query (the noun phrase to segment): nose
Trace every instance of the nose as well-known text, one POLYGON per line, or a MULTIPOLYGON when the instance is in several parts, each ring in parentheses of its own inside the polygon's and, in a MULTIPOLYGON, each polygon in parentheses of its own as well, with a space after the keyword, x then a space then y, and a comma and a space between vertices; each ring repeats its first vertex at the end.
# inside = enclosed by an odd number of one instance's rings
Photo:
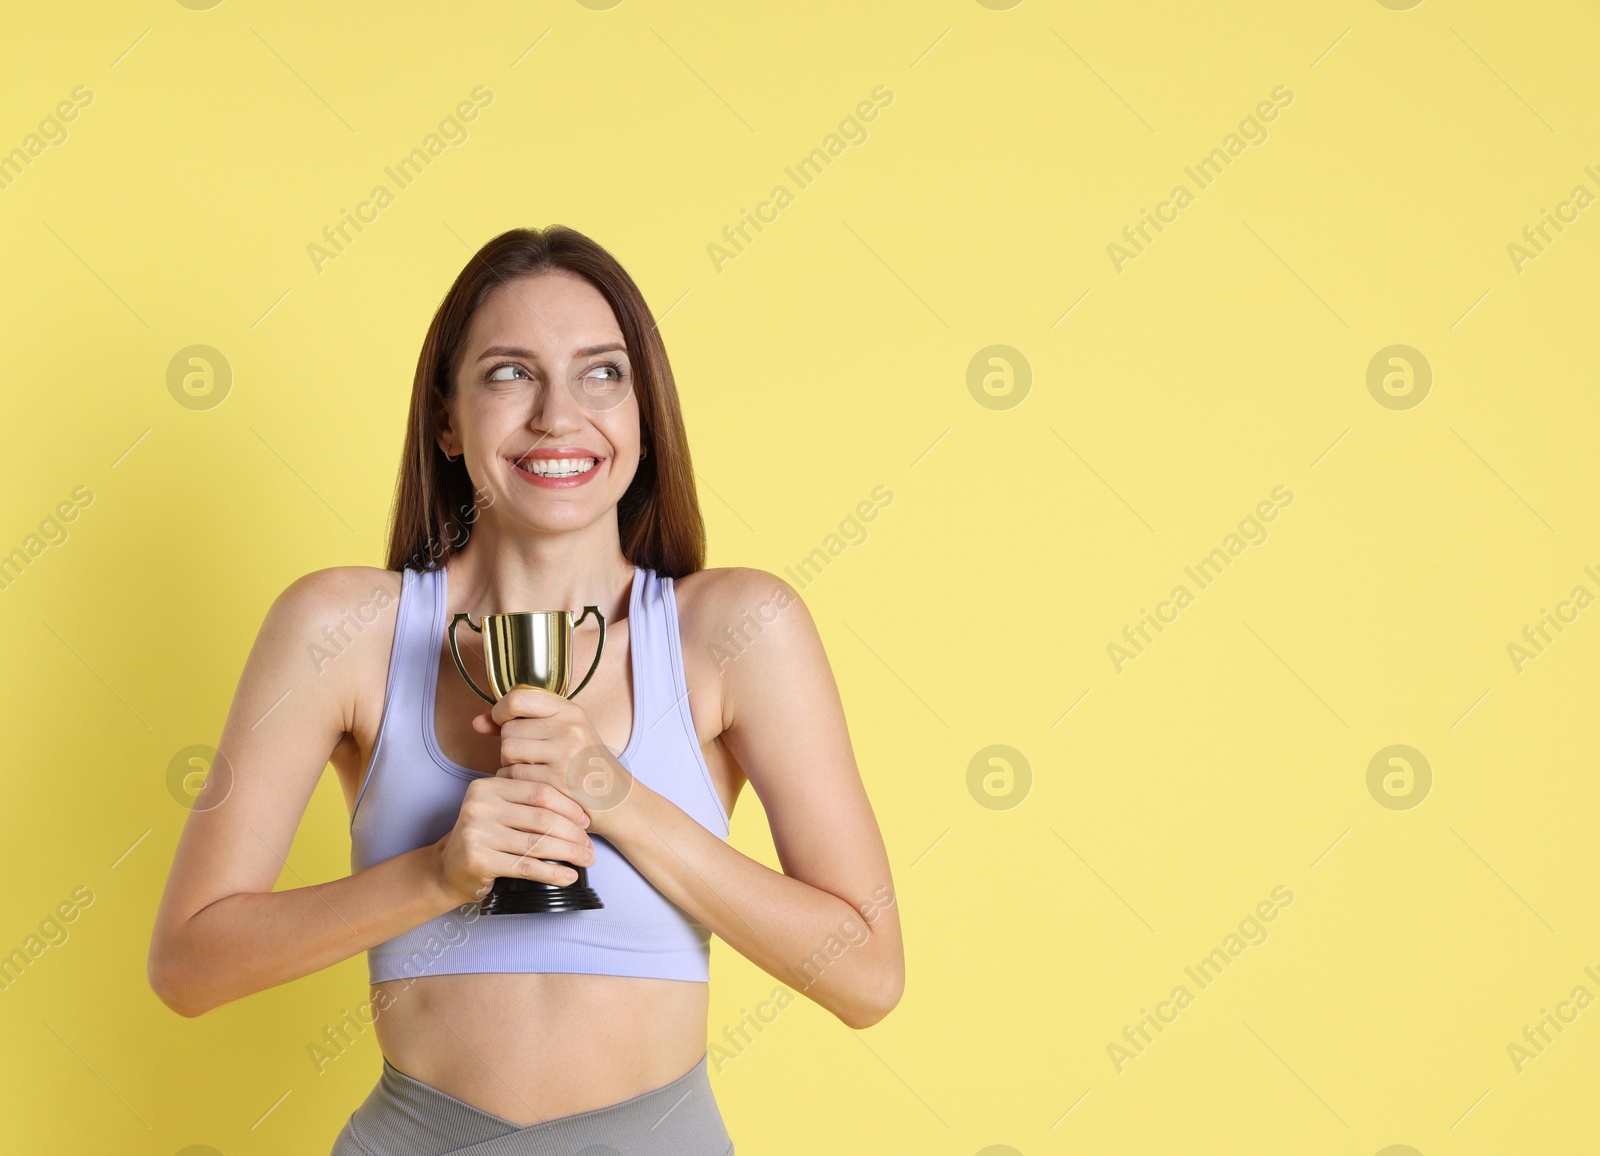
POLYGON ((580 427, 585 419, 581 407, 563 381, 549 381, 541 389, 530 420, 531 428, 544 433, 548 437, 557 438, 580 427))

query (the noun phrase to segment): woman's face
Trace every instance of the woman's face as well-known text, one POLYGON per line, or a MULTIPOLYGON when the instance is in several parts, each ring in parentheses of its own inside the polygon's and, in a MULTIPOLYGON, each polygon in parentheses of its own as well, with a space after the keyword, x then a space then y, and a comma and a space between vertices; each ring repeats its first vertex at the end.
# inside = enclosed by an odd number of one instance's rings
POLYGON ((608 302, 587 280, 567 273, 551 272, 512 280, 490 291, 471 322, 456 377, 456 389, 439 445, 449 454, 462 454, 470 476, 494 516, 547 533, 589 525, 615 506, 636 474, 641 446, 638 406, 632 369, 618 322, 608 302))

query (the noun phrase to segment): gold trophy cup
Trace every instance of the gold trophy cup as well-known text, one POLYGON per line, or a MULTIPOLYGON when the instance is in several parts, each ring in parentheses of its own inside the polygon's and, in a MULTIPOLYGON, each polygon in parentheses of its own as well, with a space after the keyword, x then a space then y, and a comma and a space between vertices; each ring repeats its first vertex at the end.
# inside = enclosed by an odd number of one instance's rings
MULTIPOLYGON (((605 619, 597 607, 587 605, 575 620, 571 611, 524 612, 483 615, 477 627, 466 612, 455 614, 447 636, 456 667, 473 691, 492 705, 515 687, 534 687, 572 699, 589 682, 598 666, 605 641, 605 619), (574 629, 592 614, 599 621, 599 636, 594 660, 581 681, 568 692, 572 674, 572 638, 574 629), (487 679, 493 695, 480 688, 466 669, 458 649, 456 630, 463 621, 483 638, 487 679)), ((588 886, 586 867, 566 863, 578 873, 572 884, 556 885, 526 878, 500 877, 479 904, 483 914, 518 914, 599 909, 604 906, 596 892, 588 886)))

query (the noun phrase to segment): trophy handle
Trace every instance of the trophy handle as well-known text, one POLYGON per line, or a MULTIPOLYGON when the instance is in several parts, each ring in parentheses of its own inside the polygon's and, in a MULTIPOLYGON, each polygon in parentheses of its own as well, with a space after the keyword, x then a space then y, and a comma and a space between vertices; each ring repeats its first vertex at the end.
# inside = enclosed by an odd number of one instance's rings
POLYGON ((596 653, 590 668, 580 683, 564 697, 569 699, 574 697, 590 680, 597 669, 604 646, 606 630, 606 623, 603 615, 596 606, 586 606, 582 614, 573 623, 574 629, 592 613, 598 619, 599 631, 596 653))
POLYGON ((498 701, 478 687, 463 663, 459 653, 456 635, 459 624, 464 621, 473 631, 482 634, 482 629, 472 623, 468 613, 462 612, 456 614, 452 620, 448 634, 449 645, 454 662, 462 676, 469 685, 479 696, 492 705, 498 701))

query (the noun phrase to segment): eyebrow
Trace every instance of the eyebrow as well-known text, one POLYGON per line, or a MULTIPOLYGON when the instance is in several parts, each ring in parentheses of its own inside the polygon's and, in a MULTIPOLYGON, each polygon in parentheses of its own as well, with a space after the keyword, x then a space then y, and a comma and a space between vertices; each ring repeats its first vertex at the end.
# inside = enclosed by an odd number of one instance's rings
MULTIPOLYGON (((517 356, 537 361, 539 354, 519 347, 498 345, 489 347, 480 356, 479 360, 495 356, 517 356)), ((583 347, 574 351, 575 356, 591 356, 602 352, 615 351, 627 352, 625 344, 620 342, 612 342, 583 347)))

